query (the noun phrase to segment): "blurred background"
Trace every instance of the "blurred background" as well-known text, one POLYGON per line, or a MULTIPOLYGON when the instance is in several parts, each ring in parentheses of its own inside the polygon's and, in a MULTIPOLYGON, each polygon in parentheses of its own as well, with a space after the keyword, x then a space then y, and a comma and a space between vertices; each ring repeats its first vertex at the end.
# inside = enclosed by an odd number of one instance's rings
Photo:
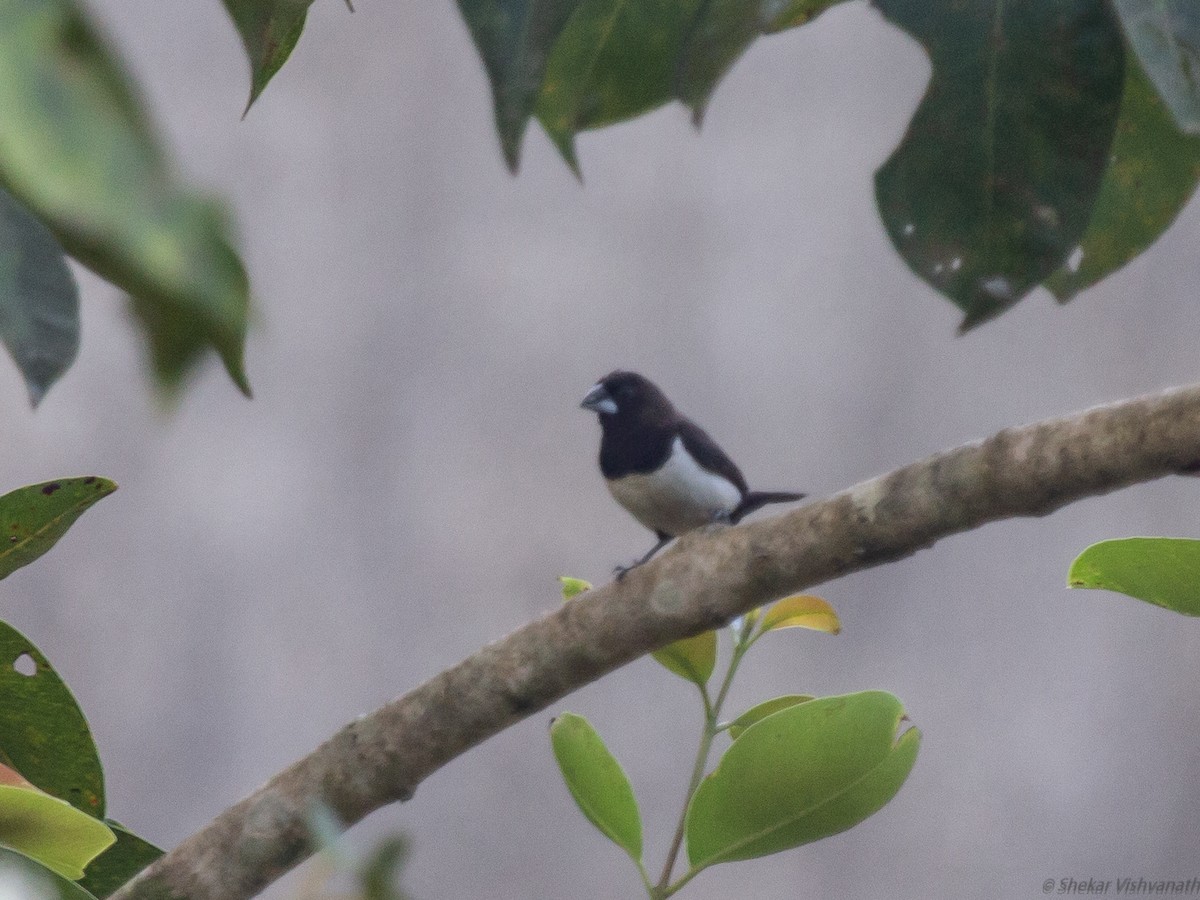
MULTIPOLYGON (((757 488, 805 490, 816 497, 999 428, 1197 379, 1199 209, 1193 203, 1151 251, 1065 308, 1039 290, 999 320, 956 338, 957 314, 894 255, 874 208, 871 176, 901 136, 930 70, 919 48, 862 3, 839 6, 808 27, 759 42, 717 91, 699 137, 679 106, 580 139, 582 187, 533 128, 518 179, 501 164, 484 73, 453 3, 316 2, 297 52, 243 122, 249 75, 237 34, 218 3, 95 0, 89 6, 132 66, 190 181, 220 195, 235 212, 259 307, 247 359, 256 399, 246 402, 213 363, 170 414, 159 408, 143 369, 143 349, 116 290, 84 274, 82 358, 33 414, 15 368, 0 369, 4 489, 59 476, 102 473, 121 484, 49 556, 4 582, 3 613, 54 662, 89 716, 106 769, 110 815, 168 849, 343 725, 558 603, 557 574, 600 580, 648 548, 650 536, 610 500, 595 466, 599 426, 577 403, 595 379, 616 366, 644 371, 727 448, 757 488)), ((1047 878, 1194 877, 1200 817, 1200 697, 1193 683, 1200 633, 1191 621, 1122 597, 1063 588, 1070 559, 1093 540, 1137 534, 1199 535, 1200 480, 1175 478, 1075 504, 1047 519, 997 523, 894 564, 818 587, 844 620, 840 637, 793 631, 764 639, 742 668, 730 712, 782 692, 894 691, 926 737, 914 773, 893 803, 853 831, 763 861, 717 866, 690 884, 682 897, 1035 897, 1047 878)), ((677 814, 700 723, 692 686, 642 659, 470 752, 425 782, 412 802, 380 811, 353 832, 356 842, 401 829, 413 840, 404 883, 414 898, 631 898, 642 890, 629 862, 578 814, 552 762, 546 727, 554 710, 587 714, 627 769, 644 808, 649 868, 658 870, 677 814)), ((294 897, 302 872, 271 888, 270 898, 294 897)))

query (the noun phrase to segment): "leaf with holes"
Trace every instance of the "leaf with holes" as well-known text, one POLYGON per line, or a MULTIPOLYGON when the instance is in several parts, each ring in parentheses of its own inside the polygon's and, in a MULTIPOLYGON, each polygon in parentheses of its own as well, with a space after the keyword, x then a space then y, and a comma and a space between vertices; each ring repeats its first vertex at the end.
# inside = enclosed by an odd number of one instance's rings
POLYGON ((25 855, 0 846, 0 882, 6 890, 5 896, 25 900, 92 900, 94 896, 75 883, 54 872, 25 855))
POLYGON ((1200 540, 1156 537, 1138 537, 1103 541, 1089 547, 1075 559, 1070 568, 1068 578, 1069 587, 1111 590, 1171 610, 1191 616, 1200 616, 1200 540))
POLYGON ((1200 10, 1194 0, 1115 0, 1114 4, 1130 43, 1180 128, 1192 134, 1200 134, 1200 10))
POLYGON ((553 752, 569 790, 584 815, 607 837, 623 849, 636 861, 640 861, 642 854, 642 825, 635 795, 626 775, 595 730, 584 717, 571 713, 563 713, 554 719, 550 729, 553 752))
POLYGON ((816 699, 777 712, 750 726, 726 751, 715 771, 705 778, 691 799, 686 820, 687 853, 694 869, 725 862, 753 858, 793 848, 848 829, 880 809, 898 792, 916 760, 920 733, 914 728, 897 735, 904 712, 898 699, 883 691, 868 692, 816 699))
POLYGON ((991 0, 875 0, 886 17, 924 45, 934 67, 931 81, 902 141, 875 177, 876 200, 892 243, 914 273, 954 302, 964 312, 964 330, 1004 311, 1065 263, 1085 232, 1106 170, 1124 83, 1124 47, 1120 27, 1108 4, 1091 0, 1062 0, 1052 3, 1001 4, 991 0))
POLYGON ((13 784, 11 776, 21 777, 16 773, 0 765, 0 810, 0 844, 22 853, 65 878, 77 880, 83 877, 85 866, 115 842, 116 838, 107 825, 67 803, 28 784, 13 784))
POLYGON ((834 634, 840 633, 841 624, 836 612, 828 602, 816 595, 793 595, 777 602, 764 610, 759 625, 759 635, 775 630, 798 627, 834 634))
POLYGON ((243 358, 250 292, 242 264, 230 242, 225 212, 210 201, 189 191, 176 181, 147 115, 124 72, 79 5, 69 0, 25 0, 0 4, 0 107, 5 113, 0 142, 0 183, 47 226, 70 255, 129 293, 150 341, 153 364, 164 388, 177 388, 188 370, 208 348, 216 349, 235 383, 248 394, 243 358))
POLYGON ((752 725, 781 710, 807 702, 815 698, 811 695, 783 695, 763 702, 751 708, 730 723, 728 729, 731 740, 736 740, 752 725))
POLYGON ((653 659, 675 674, 698 685, 706 684, 715 667, 717 651, 717 636, 715 631, 708 631, 691 637, 678 640, 652 653, 653 659))
POLYGON ((79 341, 79 299, 77 286, 67 264, 63 249, 44 224, 7 192, 0 188, 0 336, 23 376, 31 402, 35 407, 47 390, 71 365, 77 353, 79 341))
POLYGON ((85 875, 78 883, 92 896, 101 900, 109 896, 147 866, 164 854, 162 850, 130 832, 118 823, 111 820, 105 821, 116 837, 116 842, 92 861, 87 867, 85 875))
POLYGON ((235 23, 251 65, 251 87, 246 109, 250 108, 271 79, 286 62, 302 33, 308 8, 313 0, 223 0, 226 10, 235 23))
POLYGON ((72 694, 35 645, 6 623, 0 622, 0 696, 5 699, 0 705, 0 761, 12 767, 37 787, 98 819, 104 816, 104 790, 102 769, 88 725, 72 694))
POLYGON ((116 490, 117 485, 109 480, 93 476, 59 479, 59 480, 23 487, 0 497, 0 580, 33 561, 48 551, 66 532, 79 516, 99 500, 116 490))
POLYGON ((1194 193, 1200 177, 1200 137, 1182 134, 1135 58, 1128 59, 1126 81, 1109 166, 1101 186, 1088 227, 1069 261, 1044 283, 1059 301, 1064 303, 1117 270, 1148 248, 1173 222, 1194 193))

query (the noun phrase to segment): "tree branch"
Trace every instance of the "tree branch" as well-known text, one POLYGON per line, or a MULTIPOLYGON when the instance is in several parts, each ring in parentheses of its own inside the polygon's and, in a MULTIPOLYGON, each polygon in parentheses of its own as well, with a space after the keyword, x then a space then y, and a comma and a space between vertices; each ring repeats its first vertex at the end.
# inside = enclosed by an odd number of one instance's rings
POLYGON ((1200 463, 1200 385, 1103 406, 1067 417, 1002 431, 988 439, 944 452, 777 517, 742 526, 688 533, 668 552, 616 582, 599 587, 493 643, 396 700, 346 726, 331 739, 212 821, 113 895, 113 899, 180 897, 192 900, 236 900, 252 896, 311 853, 304 820, 311 803, 322 800, 347 824, 386 804, 411 797, 422 780, 466 750, 605 673, 671 641, 717 627, 757 606, 847 573, 910 555, 944 537, 1002 518, 1044 515, 1074 500, 1189 469, 1200 463))

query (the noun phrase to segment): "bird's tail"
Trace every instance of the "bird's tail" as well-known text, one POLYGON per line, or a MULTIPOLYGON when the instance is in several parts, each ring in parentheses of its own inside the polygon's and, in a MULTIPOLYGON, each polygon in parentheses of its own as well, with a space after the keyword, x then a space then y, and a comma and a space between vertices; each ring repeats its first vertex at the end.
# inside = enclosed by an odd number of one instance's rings
POLYGON ((729 516, 731 523, 736 524, 743 518, 751 513, 768 504, 792 502, 797 501, 805 497, 804 493, 786 492, 771 492, 749 491, 729 516))

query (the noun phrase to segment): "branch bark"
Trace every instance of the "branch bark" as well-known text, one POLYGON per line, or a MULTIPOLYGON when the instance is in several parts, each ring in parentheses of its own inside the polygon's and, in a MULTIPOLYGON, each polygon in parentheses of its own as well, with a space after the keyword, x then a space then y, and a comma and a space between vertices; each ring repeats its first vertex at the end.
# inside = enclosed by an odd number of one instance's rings
POLYGON ((1200 466, 1200 384, 1100 407, 1066 417, 1002 431, 989 438, 933 456, 780 516, 737 527, 699 531, 683 536, 671 550, 618 582, 599 587, 493 643, 401 697, 347 725, 331 739, 212 821, 113 895, 113 900, 173 897, 200 900, 236 900, 252 896, 311 853, 304 820, 313 801, 323 801, 347 824, 390 802, 408 799, 422 780, 466 750, 613 669, 671 641, 717 627, 757 606, 847 573, 908 556, 946 536, 1008 517, 1045 515, 1074 500, 1200 466))

